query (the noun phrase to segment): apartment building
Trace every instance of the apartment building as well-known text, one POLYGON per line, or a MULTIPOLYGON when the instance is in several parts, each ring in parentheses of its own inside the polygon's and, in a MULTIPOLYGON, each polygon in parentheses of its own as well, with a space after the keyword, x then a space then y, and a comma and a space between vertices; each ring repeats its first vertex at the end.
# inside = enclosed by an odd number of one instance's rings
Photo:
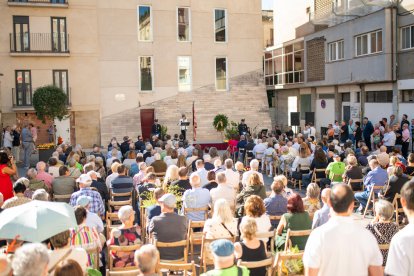
MULTIPOLYGON (((198 141, 221 141, 221 134, 216 132, 212 126, 213 117, 219 113, 227 114, 230 120, 237 121, 244 117, 248 124, 258 129, 271 127, 262 70, 263 32, 260 0, 221 1, 187 0, 164 1, 160 0, 91 1, 87 0, 41 0, 13 1, 0 0, 0 22, 9 33, 0 33, 0 71, 4 76, 0 78, 1 105, 3 125, 19 123, 23 120, 34 120, 31 98, 36 87, 52 83, 65 89, 70 99, 68 105, 71 115, 69 120, 58 122, 58 135, 67 137, 73 143, 79 143, 87 147, 95 143, 106 144, 113 135, 120 139, 125 135, 136 137, 139 133, 148 138, 153 120, 157 118, 161 124, 166 126, 170 134, 179 133, 178 121, 183 113, 192 121, 194 103, 198 141)), ((193 138, 193 129, 191 125, 187 136, 193 138)))
POLYGON ((369 1, 365 5, 358 1, 315 1, 308 2, 304 9, 298 12, 305 22, 295 28, 296 32, 287 40, 267 51, 265 55, 265 76, 268 92, 271 96, 274 112, 272 118, 275 123, 284 126, 291 124, 290 112, 300 112, 300 125, 302 126, 307 122, 314 122, 319 131, 335 120, 358 120, 367 115, 375 124, 382 118, 394 114, 400 119, 403 113, 413 117, 412 80, 414 72, 411 66, 411 28, 414 18, 410 11, 414 5, 414 1, 405 1, 397 6, 391 1, 369 1), (298 29, 305 30, 299 33, 298 29))

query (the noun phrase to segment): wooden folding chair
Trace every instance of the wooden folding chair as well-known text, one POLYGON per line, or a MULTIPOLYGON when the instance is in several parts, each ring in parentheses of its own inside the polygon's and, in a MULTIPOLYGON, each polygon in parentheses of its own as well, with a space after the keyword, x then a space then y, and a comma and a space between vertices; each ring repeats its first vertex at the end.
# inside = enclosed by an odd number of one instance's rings
POLYGON ((365 218, 369 207, 371 202, 372 202, 373 205, 372 208, 375 212, 375 204, 376 200, 375 193, 377 193, 383 189, 385 187, 383 186, 372 186, 371 189, 367 202, 363 215, 363 218, 365 218))
POLYGON ((353 190, 352 188, 352 184, 354 183, 358 183, 362 184, 361 189, 356 191, 353 191, 355 194, 355 192, 359 192, 364 191, 364 184, 363 179, 349 179, 347 183, 348 186, 353 190))
POLYGON ((129 205, 132 206, 132 201, 130 198, 129 200, 123 201, 115 201, 109 200, 108 203, 108 211, 117 211, 123 206, 129 205))
POLYGON ((390 246, 390 244, 378 244, 380 250, 389 250, 390 246))
POLYGON ((247 150, 245 156, 245 165, 247 168, 250 164, 250 161, 254 158, 253 155, 253 151, 251 150, 247 150))
POLYGON ((99 266, 100 248, 98 247, 94 247, 92 248, 84 248, 88 255, 91 256, 91 260, 92 262, 93 268, 99 270, 99 266))
POLYGON ((320 181, 324 178, 326 178, 326 172, 325 174, 326 168, 318 169, 314 168, 312 176, 311 182, 314 183, 318 184, 320 187, 320 181), (317 174, 319 173, 324 173, 325 177, 321 178, 317 178, 317 174))
MULTIPOLYGON (((283 273, 283 267, 286 262, 286 261, 297 260, 302 260, 304 252, 296 253, 290 253, 282 252, 278 252, 275 258, 274 257, 274 262, 272 267, 274 271, 275 272, 276 272, 278 276, 287 275, 283 273)), ((302 274, 294 274, 295 275, 304 275, 304 273, 300 273, 302 274)), ((292 274, 288 274, 291 275, 293 276, 293 274, 292 274)))
POLYGON ((121 225, 119 218, 117 213, 113 213, 107 212, 106 215, 106 229, 107 239, 111 238, 110 237, 110 234, 113 228, 114 229, 116 227, 121 225), (118 222, 119 223, 114 223, 114 222, 118 222))
POLYGON ((124 267, 116 267, 114 266, 114 262, 112 252, 119 252, 130 253, 134 252, 140 248, 142 244, 138 244, 134 245, 124 246, 120 246, 112 245, 108 246, 108 263, 109 272, 117 271, 121 271, 128 272, 126 271, 136 270, 137 268, 136 266, 124 267))
POLYGON ((182 264, 168 263, 160 262, 158 265, 159 268, 163 270, 173 271, 177 272, 180 271, 184 273, 181 275, 189 275, 196 276, 196 268, 193 260, 191 263, 182 264))
POLYGON ((205 206, 207 207, 197 208, 184 208, 184 216, 187 216, 188 213, 199 212, 204 212, 204 216, 205 220, 207 220, 209 215, 209 206, 205 206))
POLYGON ((147 213, 146 215, 147 210, 146 207, 142 206, 140 206, 140 211, 141 235, 142 240, 145 244, 146 240, 147 232, 146 230, 147 224, 147 213))
POLYGON ((261 261, 253 261, 251 262, 243 261, 239 259, 237 263, 238 266, 243 266, 249 269, 255 268, 266 267, 267 275, 267 276, 271 276, 273 272, 273 267, 272 269, 273 261, 273 257, 271 257, 261 261))
MULTIPOLYGON (((188 240, 184 240, 173 242, 160 242, 154 239, 153 243, 158 249, 163 248, 170 248, 183 247, 183 258, 181 258, 173 260, 166 260, 160 259, 160 265, 161 263, 176 264, 187 264, 188 256, 188 240)), ((162 267, 160 266, 160 268, 164 268, 162 267)))
POLYGON ((71 194, 63 195, 58 195, 54 194, 53 197, 53 201, 58 202, 64 202, 68 203, 70 202, 71 194))
POLYGON ((190 249, 190 254, 193 260, 194 260, 194 245, 201 245, 204 232, 203 234, 202 230, 201 232, 194 232, 194 228, 204 228, 205 221, 193 221, 189 220, 188 229, 187 240, 188 238, 190 249))
POLYGON ((288 229, 286 238, 284 252, 286 252, 292 247, 292 243, 291 238, 294 237, 303 237, 311 235, 312 229, 306 230, 294 230, 288 229))
POLYGON ((115 201, 126 201, 131 200, 132 202, 133 196, 133 190, 132 190, 128 192, 121 192, 117 193, 112 190, 114 189, 110 189, 110 200, 115 201))
MULTIPOLYGON (((207 239, 204 234, 203 236, 201 248, 200 265, 200 269, 203 269, 204 272, 208 271, 207 270, 207 266, 209 265, 213 265, 214 263, 212 258, 212 254, 210 251, 209 245, 214 241, 219 239, 207 239)), ((231 238, 227 238, 225 239, 229 240, 234 243, 235 241, 235 237, 231 238)))
POLYGON ((139 269, 135 268, 134 270, 120 271, 109 271, 109 269, 106 269, 106 276, 133 276, 140 275, 141 273, 141 271, 139 269))
POLYGON ((163 183, 165 176, 166 172, 161 172, 157 173, 154 173, 157 178, 159 179, 160 183, 163 183))
POLYGON ((333 183, 337 182, 336 183, 339 181, 333 181, 337 178, 341 178, 342 180, 342 174, 333 174, 330 178, 331 182, 333 183))
POLYGON ((394 211, 396 219, 396 222, 399 227, 399 214, 404 212, 403 208, 401 207, 400 206, 401 195, 397 193, 398 194, 395 194, 394 198, 392 203, 394 207, 394 211))
POLYGON ((264 238, 270 239, 270 251, 273 255, 276 251, 275 244, 276 230, 275 228, 275 230, 266 232, 259 232, 256 234, 256 238, 261 239, 266 239, 264 238))

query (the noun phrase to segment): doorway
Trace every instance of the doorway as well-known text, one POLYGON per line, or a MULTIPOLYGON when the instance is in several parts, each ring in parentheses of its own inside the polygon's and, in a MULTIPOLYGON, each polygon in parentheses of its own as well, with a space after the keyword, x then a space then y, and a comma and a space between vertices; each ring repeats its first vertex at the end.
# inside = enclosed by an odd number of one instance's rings
POLYGON ((351 118, 350 117, 350 106, 343 106, 343 120, 348 123, 351 118))
POLYGON ((140 111, 141 125, 142 135, 144 140, 146 139, 150 139, 151 137, 151 129, 154 122, 155 117, 154 114, 154 109, 141 109, 140 111))

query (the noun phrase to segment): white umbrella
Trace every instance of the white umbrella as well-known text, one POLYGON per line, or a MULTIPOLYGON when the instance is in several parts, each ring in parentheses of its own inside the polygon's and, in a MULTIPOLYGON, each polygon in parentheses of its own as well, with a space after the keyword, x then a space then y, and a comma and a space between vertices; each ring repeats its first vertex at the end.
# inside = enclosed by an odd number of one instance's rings
POLYGON ((73 208, 66 203, 39 201, 35 200, 25 204, 7 209, 0 213, 0 239, 14 239, 17 235, 21 236, 17 239, 24 241, 33 242, 41 242, 59 233, 74 227, 77 226, 76 220, 73 208))

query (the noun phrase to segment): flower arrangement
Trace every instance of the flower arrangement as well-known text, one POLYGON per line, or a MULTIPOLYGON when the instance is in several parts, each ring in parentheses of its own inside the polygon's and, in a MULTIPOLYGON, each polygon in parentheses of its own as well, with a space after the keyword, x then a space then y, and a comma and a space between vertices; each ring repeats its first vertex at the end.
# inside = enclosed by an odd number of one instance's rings
POLYGON ((42 150, 53 149, 55 148, 55 144, 53 143, 44 143, 46 144, 41 144, 37 146, 37 149, 42 150))
MULTIPOLYGON (((166 193, 170 193, 176 196, 176 202, 177 200, 176 206, 177 210, 179 210, 180 211, 182 207, 182 192, 184 191, 180 191, 181 188, 177 186, 168 186, 167 189, 166 193)), ((142 200, 141 206, 142 206, 146 208, 150 206, 154 205, 158 202, 156 200, 153 192, 144 192, 142 196, 146 200, 142 200)))
MULTIPOLYGON (((282 263, 282 271, 283 275, 295 274, 299 274, 303 272, 304 267, 302 259, 293 259, 291 260, 287 260, 286 262, 282 263)), ((291 253, 295 254, 300 252, 300 251, 297 245, 296 246, 290 249, 289 253, 291 253)))

